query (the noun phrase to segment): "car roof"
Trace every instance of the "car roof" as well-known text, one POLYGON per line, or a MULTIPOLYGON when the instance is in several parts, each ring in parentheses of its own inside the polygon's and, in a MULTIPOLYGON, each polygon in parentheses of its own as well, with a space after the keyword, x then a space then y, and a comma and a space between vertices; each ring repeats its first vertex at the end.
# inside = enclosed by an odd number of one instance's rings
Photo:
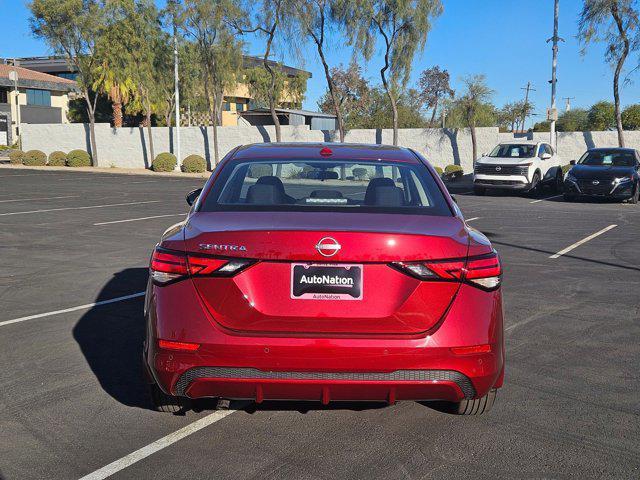
POLYGON ((320 142, 315 143, 297 142, 286 143, 282 142, 275 143, 259 143, 240 146, 233 156, 235 160, 257 160, 271 159, 286 160, 290 159, 297 160, 328 160, 376 160, 407 163, 420 163, 417 155, 408 148, 379 144, 363 144, 320 142), (324 147, 331 150, 331 155, 324 156, 319 153, 324 147))

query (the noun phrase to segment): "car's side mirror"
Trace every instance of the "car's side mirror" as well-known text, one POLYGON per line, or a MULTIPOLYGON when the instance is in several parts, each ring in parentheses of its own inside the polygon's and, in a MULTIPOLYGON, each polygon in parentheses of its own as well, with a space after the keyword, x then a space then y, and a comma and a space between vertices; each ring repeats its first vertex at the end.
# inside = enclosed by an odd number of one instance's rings
POLYGON ((570 165, 576 165, 576 160, 572 160, 568 163, 570 163, 570 165))
POLYGON ((185 198, 186 198, 186 202, 191 206, 194 204, 201 193, 202 192, 202 188, 198 188, 188 193, 185 198))
POLYGON ((553 157, 552 156, 552 155, 546 152, 539 157, 543 160, 547 160, 553 157))

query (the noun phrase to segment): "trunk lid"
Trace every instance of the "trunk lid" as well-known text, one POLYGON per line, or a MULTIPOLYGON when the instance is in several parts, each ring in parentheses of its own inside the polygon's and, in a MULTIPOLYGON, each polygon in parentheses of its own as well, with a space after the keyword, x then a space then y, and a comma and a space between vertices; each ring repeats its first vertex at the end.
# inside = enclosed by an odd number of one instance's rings
POLYGON ((363 335, 380 334, 416 334, 430 329, 441 319, 459 289, 459 282, 420 281, 389 266, 389 262, 467 257, 469 245, 469 232, 459 218, 408 215, 290 212, 213 212, 197 213, 190 218, 185 228, 185 247, 188 252, 256 259, 257 263, 232 278, 196 277, 192 279, 204 305, 218 324, 234 331, 257 334, 300 335, 335 334, 363 335), (342 289, 331 278, 356 285, 349 295, 341 295, 342 289), (324 256, 316 247, 322 239, 322 249, 324 256), (323 280, 331 284, 318 286, 323 280), (330 294, 323 295, 325 285, 330 294), (307 286, 312 295, 305 294, 307 286))

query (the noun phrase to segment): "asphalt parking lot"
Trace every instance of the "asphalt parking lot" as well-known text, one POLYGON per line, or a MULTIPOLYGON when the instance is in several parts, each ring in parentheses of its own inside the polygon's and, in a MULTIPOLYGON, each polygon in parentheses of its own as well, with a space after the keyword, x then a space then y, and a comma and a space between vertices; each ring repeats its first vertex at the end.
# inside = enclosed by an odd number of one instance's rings
POLYGON ((456 417, 417 403, 402 402, 390 407, 362 404, 231 404, 231 410, 215 412, 206 401, 182 417, 152 412, 142 380, 141 353, 143 334, 142 303, 150 251, 164 229, 187 211, 184 194, 204 183, 201 179, 66 172, 1 168, 0 173, 0 479, 104 477, 111 472, 114 478, 296 478, 640 478, 640 206, 600 202, 564 203, 561 198, 532 198, 502 195, 478 197, 458 187, 457 200, 470 224, 489 236, 503 258, 507 362, 506 380, 492 412, 482 417, 456 417))

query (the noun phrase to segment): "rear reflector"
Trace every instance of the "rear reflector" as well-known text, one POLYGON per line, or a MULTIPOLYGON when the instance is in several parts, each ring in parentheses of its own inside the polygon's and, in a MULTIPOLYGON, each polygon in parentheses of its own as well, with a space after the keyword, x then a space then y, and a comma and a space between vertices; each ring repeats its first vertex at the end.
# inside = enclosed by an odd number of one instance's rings
POLYGON ((500 286, 502 272, 498 254, 494 251, 490 254, 464 259, 457 259, 420 262, 395 262, 391 264, 392 267, 418 279, 423 280, 452 281, 463 281, 487 290, 495 289, 500 286))
POLYGON ((332 155, 333 153, 331 149, 327 147, 323 147, 320 151, 320 155, 324 157, 327 157, 332 155))
POLYGON ((189 276, 205 276, 226 277, 235 275, 245 268, 253 264, 254 260, 221 258, 215 257, 190 254, 156 247, 151 258, 150 269, 152 279, 156 285, 165 285, 172 282, 180 280, 189 276))
POLYGON ((158 339, 158 346, 163 349, 179 351, 190 351, 188 352, 196 351, 200 346, 200 344, 194 343, 185 342, 181 342, 166 340, 158 339))
POLYGON ((487 344, 472 346, 458 347, 450 347, 453 354, 459 355, 463 355, 483 353, 491 353, 491 345, 487 344))

